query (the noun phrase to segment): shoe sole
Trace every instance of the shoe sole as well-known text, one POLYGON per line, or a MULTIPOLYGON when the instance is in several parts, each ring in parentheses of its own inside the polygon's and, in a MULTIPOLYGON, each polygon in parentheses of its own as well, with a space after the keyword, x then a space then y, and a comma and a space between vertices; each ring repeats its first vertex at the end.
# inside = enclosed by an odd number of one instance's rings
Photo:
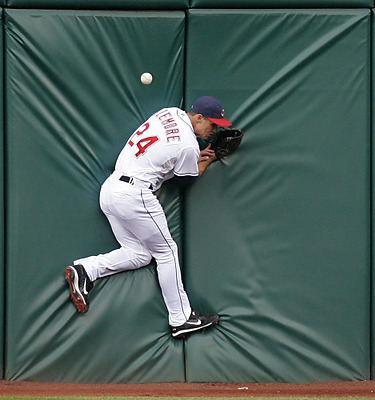
POLYGON ((172 332, 172 337, 176 338, 177 339, 185 339, 188 334, 196 332, 200 330, 204 331, 205 330, 210 327, 217 325, 219 322, 219 318, 218 318, 214 321, 201 326, 194 328, 190 328, 178 331, 179 332, 173 333, 172 332))
POLYGON ((65 277, 70 289, 71 299, 79 313, 86 313, 88 310, 88 306, 85 301, 80 291, 79 292, 78 279, 78 275, 76 271, 72 268, 68 266, 65 270, 65 277))

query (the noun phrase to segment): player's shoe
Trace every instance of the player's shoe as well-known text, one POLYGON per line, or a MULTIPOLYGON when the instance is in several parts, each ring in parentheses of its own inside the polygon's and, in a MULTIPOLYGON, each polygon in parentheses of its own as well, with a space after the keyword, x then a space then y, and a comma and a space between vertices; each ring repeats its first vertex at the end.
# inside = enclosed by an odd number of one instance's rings
POLYGON ((216 314, 211 314, 201 315, 193 310, 188 320, 182 325, 175 327, 171 327, 171 331, 172 337, 177 338, 185 338, 189 334, 201 331, 218 324, 219 320, 219 316, 216 314))
POLYGON ((71 297, 71 299, 78 311, 78 312, 85 313, 87 312, 89 307, 88 296, 89 293, 93 287, 93 282, 89 278, 84 268, 81 264, 76 264, 78 265, 68 266, 65 270, 65 277, 69 285, 71 297))

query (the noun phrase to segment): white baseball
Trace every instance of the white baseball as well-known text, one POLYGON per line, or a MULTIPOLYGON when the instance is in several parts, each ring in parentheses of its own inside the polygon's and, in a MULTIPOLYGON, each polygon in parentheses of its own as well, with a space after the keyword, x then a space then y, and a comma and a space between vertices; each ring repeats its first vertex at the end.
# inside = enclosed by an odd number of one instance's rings
POLYGON ((141 82, 146 85, 148 85, 152 83, 153 77, 151 73, 146 72, 141 75, 141 82))

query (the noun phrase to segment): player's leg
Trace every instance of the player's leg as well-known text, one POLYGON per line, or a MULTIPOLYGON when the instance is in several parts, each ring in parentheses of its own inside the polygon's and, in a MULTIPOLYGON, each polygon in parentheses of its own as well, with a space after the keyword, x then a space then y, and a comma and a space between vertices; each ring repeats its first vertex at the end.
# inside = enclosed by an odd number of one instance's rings
POLYGON ((109 178, 103 185, 100 195, 100 205, 110 224, 114 235, 121 247, 108 253, 84 258, 76 260, 73 264, 79 264, 83 265, 89 276, 92 281, 116 273, 128 270, 136 269, 149 264, 152 258, 150 253, 145 247, 140 240, 142 236, 136 235, 133 232, 138 224, 138 221, 143 210, 139 189, 135 189, 130 185, 115 179, 109 178))
POLYGON ((140 228, 144 232, 146 225, 148 234, 143 237, 143 241, 150 251, 157 263, 157 268, 159 281, 165 303, 169 313, 169 323, 171 327, 172 336, 176 338, 182 338, 189 334, 194 333, 215 325, 219 322, 219 317, 215 314, 209 314, 203 315, 191 310, 190 304, 182 283, 181 274, 178 258, 178 252, 176 243, 172 239, 164 212, 159 202, 152 193, 143 190, 142 195, 142 201, 146 214, 149 218, 142 218, 141 224, 137 226, 135 233, 137 236, 137 229, 140 228), (143 228, 142 224, 146 224, 143 228))
POLYGON ((116 238, 123 246, 108 253, 82 258, 74 261, 73 265, 66 268, 65 275, 70 288, 71 298, 79 312, 87 312, 89 307, 88 295, 93 287, 93 282, 97 279, 123 271, 135 269, 149 264, 152 258, 150 253, 131 232, 124 228, 126 223, 111 215, 107 215, 114 234, 116 238))
POLYGON ((117 273, 138 268, 149 264, 152 257, 150 253, 132 233, 126 228, 127 224, 127 221, 113 215, 106 214, 114 235, 121 247, 110 252, 93 256, 82 258, 74 261, 74 264, 79 264, 83 265, 91 281, 117 273))
MULTIPOLYGON (((93 282, 99 278, 123 271, 135 269, 149 264, 152 258, 150 252, 142 245, 141 241, 134 236, 130 230, 138 217, 137 207, 139 202, 132 192, 130 196, 124 195, 119 195, 117 188, 118 182, 110 179, 103 184, 100 196, 100 204, 102 209, 109 221, 114 234, 121 247, 106 254, 101 254, 94 256, 85 257, 74 261, 73 265, 66 268, 65 272, 65 276, 70 288, 71 298, 76 307, 79 312, 87 312, 89 306, 88 295, 93 286, 93 282), (126 216, 124 216, 124 209, 126 216)), ((124 183, 120 182, 120 189, 124 188, 124 183)), ((139 189, 135 194, 139 194, 139 189)))
POLYGON ((181 273, 179 262, 177 245, 172 238, 169 230, 164 212, 157 198, 149 191, 145 190, 141 192, 142 208, 142 212, 133 231, 134 235, 137 236, 148 249, 156 261, 159 282, 164 300, 169 314, 169 321, 170 325, 179 325, 184 323, 189 317, 191 313, 191 309, 189 301, 182 282, 181 273))

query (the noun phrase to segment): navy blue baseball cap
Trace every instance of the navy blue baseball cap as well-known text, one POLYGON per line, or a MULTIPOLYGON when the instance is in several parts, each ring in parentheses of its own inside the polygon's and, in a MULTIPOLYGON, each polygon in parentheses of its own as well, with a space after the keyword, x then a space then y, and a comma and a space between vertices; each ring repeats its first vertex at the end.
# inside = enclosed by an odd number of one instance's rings
POLYGON ((233 124, 227 120, 224 116, 224 109, 222 103, 217 99, 211 96, 204 96, 197 98, 190 110, 197 114, 201 114, 208 119, 217 125, 225 127, 231 126, 233 124))

